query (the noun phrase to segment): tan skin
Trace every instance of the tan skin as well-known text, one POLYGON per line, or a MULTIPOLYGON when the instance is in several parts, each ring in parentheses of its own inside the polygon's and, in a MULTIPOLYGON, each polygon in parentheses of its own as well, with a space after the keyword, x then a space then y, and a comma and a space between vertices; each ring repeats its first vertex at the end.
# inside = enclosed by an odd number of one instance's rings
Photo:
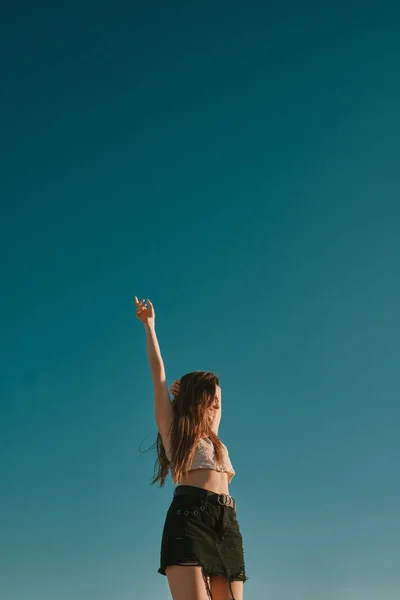
MULTIPOLYGON (((208 490, 219 494, 223 493, 229 495, 228 477, 227 473, 217 471, 209 469, 195 469, 187 473, 186 477, 181 480, 180 485, 191 485, 204 488, 208 490)), ((218 408, 221 395, 221 389, 218 385, 216 392, 215 400, 210 411, 210 421, 212 422, 215 412, 218 408)), ((170 388, 170 392, 172 396, 177 396, 179 393, 180 383, 177 379, 170 388)))
MULTIPOLYGON (((166 569, 168 581, 173 600, 210 600, 205 587, 200 566, 189 566, 171 565, 166 569)), ((216 493, 229 494, 227 474, 208 469, 198 469, 191 471, 179 484, 184 485, 190 485, 203 488, 216 493)), ((146 331, 155 331, 155 313, 154 308, 150 300, 139 300, 135 296, 136 312, 137 318, 144 324, 146 331)), ((208 578, 213 600, 227 600, 230 596, 229 588, 227 579, 222 576, 213 576, 208 578)), ((153 371, 153 381, 155 386, 166 386, 163 362, 159 354, 160 367, 156 377, 153 371)), ((235 581, 230 584, 236 600, 243 600, 243 582, 235 581)), ((210 412, 210 419, 212 423, 216 412, 220 408, 221 390, 218 386, 215 401, 210 412)), ((179 381, 175 381, 170 390, 173 396, 179 393, 179 381)), ((165 448, 170 446, 167 434, 160 433, 165 448)), ((157 359, 155 350, 153 359, 157 359)), ((218 434, 217 427, 213 430, 218 434)), ((168 388, 164 394, 168 395, 168 388)))
MULTIPOLYGON (((219 494, 223 493, 229 495, 228 478, 227 473, 217 471, 209 469, 196 469, 188 472, 186 476, 180 481, 180 485, 190 485, 203 488, 219 494)), ((135 296, 136 310, 136 316, 144 325, 151 328, 155 328, 155 311, 153 305, 150 300, 139 300, 135 296)), ((218 385, 216 392, 216 397, 210 411, 210 420, 212 421, 215 413, 219 406, 221 398, 221 389, 218 385)), ((171 386, 170 391, 172 396, 179 394, 179 381, 177 380, 171 386)), ((160 431, 164 447, 168 448, 170 445, 167 434, 160 431)))

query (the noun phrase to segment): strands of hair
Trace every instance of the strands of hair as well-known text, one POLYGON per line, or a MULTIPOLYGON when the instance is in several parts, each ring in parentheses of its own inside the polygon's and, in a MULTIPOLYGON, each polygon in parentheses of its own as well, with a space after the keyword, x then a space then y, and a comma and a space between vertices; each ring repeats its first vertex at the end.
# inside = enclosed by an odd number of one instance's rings
POLYGON ((223 448, 218 436, 210 429, 209 411, 214 401, 219 379, 215 374, 205 371, 196 371, 184 375, 180 381, 180 395, 172 400, 172 405, 174 417, 171 425, 170 434, 171 443, 170 450, 171 461, 168 459, 161 435, 158 433, 155 444, 157 452, 157 457, 154 468, 154 475, 151 485, 159 481, 162 488, 170 469, 174 481, 179 482, 188 470, 194 455, 198 441, 204 437, 208 437, 213 444, 217 463, 221 464, 223 460, 223 448))

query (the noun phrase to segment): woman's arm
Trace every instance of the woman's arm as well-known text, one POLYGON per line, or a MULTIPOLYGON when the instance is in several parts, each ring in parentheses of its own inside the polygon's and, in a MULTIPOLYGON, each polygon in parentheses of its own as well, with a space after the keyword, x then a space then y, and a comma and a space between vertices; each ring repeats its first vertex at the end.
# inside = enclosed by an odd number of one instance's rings
POLYGON ((145 323, 146 344, 149 363, 154 382, 154 380, 166 380, 165 369, 156 333, 154 324, 152 325, 145 323))
POLYGON ((163 439, 164 445, 168 438, 168 435, 173 418, 173 412, 167 386, 164 365, 155 329, 155 313, 154 308, 150 300, 147 300, 148 307, 147 308, 143 299, 140 303, 135 296, 136 308, 137 306, 136 316, 144 325, 146 337, 146 343, 148 358, 153 380, 155 408, 155 418, 158 429, 163 439))

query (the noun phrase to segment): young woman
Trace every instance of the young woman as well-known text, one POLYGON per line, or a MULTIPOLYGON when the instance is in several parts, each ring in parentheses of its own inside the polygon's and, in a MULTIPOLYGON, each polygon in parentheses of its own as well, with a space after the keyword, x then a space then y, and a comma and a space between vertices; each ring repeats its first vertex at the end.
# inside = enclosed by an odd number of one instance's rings
POLYGON ((186 374, 171 386, 172 403, 168 392, 165 371, 155 330, 155 312, 151 301, 139 300, 135 297, 137 318, 144 324, 148 356, 154 384, 155 416, 158 432, 157 439, 158 473, 151 483, 159 481, 162 488, 169 471, 176 486, 172 501, 167 512, 162 537, 159 573, 167 577, 173 600, 243 600, 243 583, 248 579, 245 572, 242 537, 236 515, 235 501, 229 494, 228 484, 235 474, 226 446, 219 440, 218 429, 221 417, 221 390, 218 377, 211 373, 200 371, 186 374))

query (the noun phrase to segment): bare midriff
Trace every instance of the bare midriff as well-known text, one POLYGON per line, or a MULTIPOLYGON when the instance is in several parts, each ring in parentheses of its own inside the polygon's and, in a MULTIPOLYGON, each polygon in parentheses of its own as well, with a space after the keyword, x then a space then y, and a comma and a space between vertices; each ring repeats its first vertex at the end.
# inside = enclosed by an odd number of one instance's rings
POLYGON ((229 495, 228 482, 228 474, 225 472, 221 472, 209 469, 195 469, 188 472, 185 477, 182 478, 178 485, 189 485, 203 488, 218 494, 225 494, 229 495))

